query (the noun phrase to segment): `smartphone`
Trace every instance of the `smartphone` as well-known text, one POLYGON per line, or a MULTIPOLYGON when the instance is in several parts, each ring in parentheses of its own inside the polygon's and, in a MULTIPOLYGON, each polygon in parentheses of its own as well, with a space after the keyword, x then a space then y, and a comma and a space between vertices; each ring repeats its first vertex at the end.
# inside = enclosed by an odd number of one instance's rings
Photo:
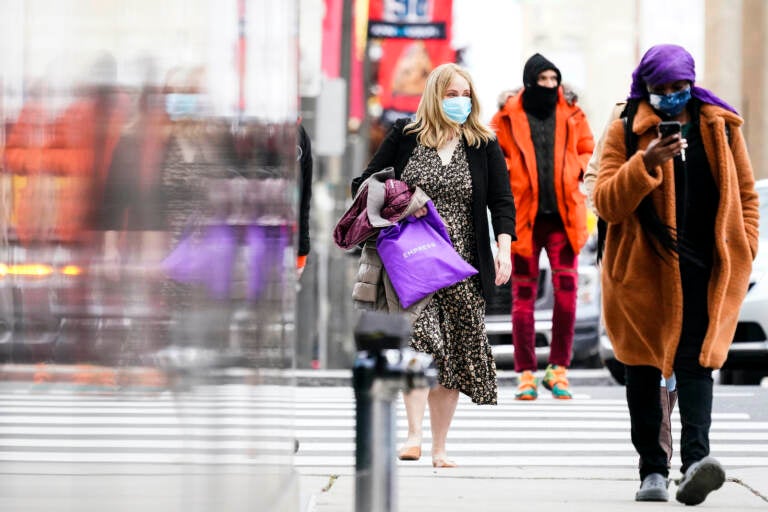
POLYGON ((659 125, 659 131, 661 138, 665 138, 676 133, 681 133, 681 123, 677 121, 662 121, 659 125))

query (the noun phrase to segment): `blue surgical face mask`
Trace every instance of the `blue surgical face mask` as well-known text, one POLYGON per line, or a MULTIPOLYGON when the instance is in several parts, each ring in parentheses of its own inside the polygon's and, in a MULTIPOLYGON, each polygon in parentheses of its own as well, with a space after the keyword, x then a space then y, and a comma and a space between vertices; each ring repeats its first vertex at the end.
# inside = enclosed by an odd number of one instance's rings
POLYGON ((691 91, 690 86, 682 90, 665 95, 653 94, 654 93, 649 94, 649 101, 652 107, 665 114, 672 117, 676 116, 682 112, 688 102, 691 98, 691 91))
POLYGON ((190 93, 168 93, 165 98, 166 113, 173 119, 193 117, 198 111, 199 95, 190 93))
POLYGON ((453 121, 459 124, 463 124, 468 117, 471 111, 471 98, 464 96, 459 97, 443 98, 442 104, 443 112, 453 121))

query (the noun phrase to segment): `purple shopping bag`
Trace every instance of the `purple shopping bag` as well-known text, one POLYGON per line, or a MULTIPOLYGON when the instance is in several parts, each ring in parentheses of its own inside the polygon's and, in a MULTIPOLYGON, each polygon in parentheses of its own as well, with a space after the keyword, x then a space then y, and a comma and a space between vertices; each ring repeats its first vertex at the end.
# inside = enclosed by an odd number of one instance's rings
POLYGON ((197 244, 194 239, 193 231, 190 229, 184 233, 174 249, 164 259, 161 263, 161 268, 164 274, 171 279, 178 282, 188 284, 194 282, 201 266, 200 259, 200 254, 196 249, 197 244))
POLYGON ((161 266, 165 274, 170 278, 178 282, 186 284, 203 284, 213 299, 224 299, 228 297, 231 285, 234 260, 236 253, 236 237, 231 226, 224 224, 212 224, 204 227, 202 233, 198 233, 193 229, 188 229, 172 252, 162 261, 161 266))
POLYGON ((478 273, 476 269, 462 258, 454 249, 445 226, 432 202, 427 203, 428 214, 419 218, 410 216, 396 224, 381 230, 377 239, 377 250, 402 306, 406 308, 433 292, 452 285, 478 273))
POLYGON ((224 300, 229 298, 232 282, 233 268, 237 250, 237 238, 232 226, 223 224, 209 226, 199 248, 203 254, 204 267, 200 269, 199 275, 200 281, 206 288, 213 299, 224 300))
POLYGON ((258 300, 264 292, 270 279, 281 285, 283 278, 284 254, 291 242, 292 235, 289 227, 285 225, 270 226, 262 225, 249 225, 246 231, 247 263, 248 269, 247 298, 252 301, 258 300))

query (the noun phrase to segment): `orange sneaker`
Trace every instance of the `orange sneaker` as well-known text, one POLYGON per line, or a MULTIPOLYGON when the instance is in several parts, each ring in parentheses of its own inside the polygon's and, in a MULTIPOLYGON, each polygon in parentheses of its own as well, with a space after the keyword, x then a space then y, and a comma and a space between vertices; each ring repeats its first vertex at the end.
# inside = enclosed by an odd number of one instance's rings
POLYGON ((48 370, 46 363, 38 363, 36 366, 36 370, 33 376, 33 383, 37 384, 49 382, 52 380, 52 376, 48 370))
POLYGON ((80 364, 75 366, 75 371, 72 375, 72 382, 77 385, 86 386, 96 384, 98 381, 97 370, 93 365, 87 364, 80 364))
POLYGON ((533 372, 526 370, 519 376, 519 383, 515 397, 516 400, 533 400, 537 399, 538 393, 537 389, 538 387, 538 380, 533 373, 533 372))
POLYGON ((97 373, 97 384, 108 387, 116 387, 117 383, 117 379, 116 370, 109 368, 100 369, 97 373))
POLYGON ((547 366, 542 383, 545 388, 551 391, 554 398, 559 399, 572 399, 572 395, 569 389, 569 383, 567 377, 567 368, 557 365, 550 365, 547 366))

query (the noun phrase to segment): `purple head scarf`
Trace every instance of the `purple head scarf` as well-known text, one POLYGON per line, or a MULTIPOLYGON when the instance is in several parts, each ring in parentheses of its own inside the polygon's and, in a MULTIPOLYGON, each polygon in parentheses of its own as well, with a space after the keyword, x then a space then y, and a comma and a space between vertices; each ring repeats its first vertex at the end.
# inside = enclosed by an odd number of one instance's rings
MULTIPOLYGON (((695 84, 695 61, 688 51, 677 45, 665 44, 651 47, 644 55, 632 75, 632 82, 629 99, 648 99, 647 85, 654 86, 682 80, 687 80, 695 84)), ((691 85, 691 95, 705 103, 713 104, 738 114, 734 108, 705 88, 691 85)))

